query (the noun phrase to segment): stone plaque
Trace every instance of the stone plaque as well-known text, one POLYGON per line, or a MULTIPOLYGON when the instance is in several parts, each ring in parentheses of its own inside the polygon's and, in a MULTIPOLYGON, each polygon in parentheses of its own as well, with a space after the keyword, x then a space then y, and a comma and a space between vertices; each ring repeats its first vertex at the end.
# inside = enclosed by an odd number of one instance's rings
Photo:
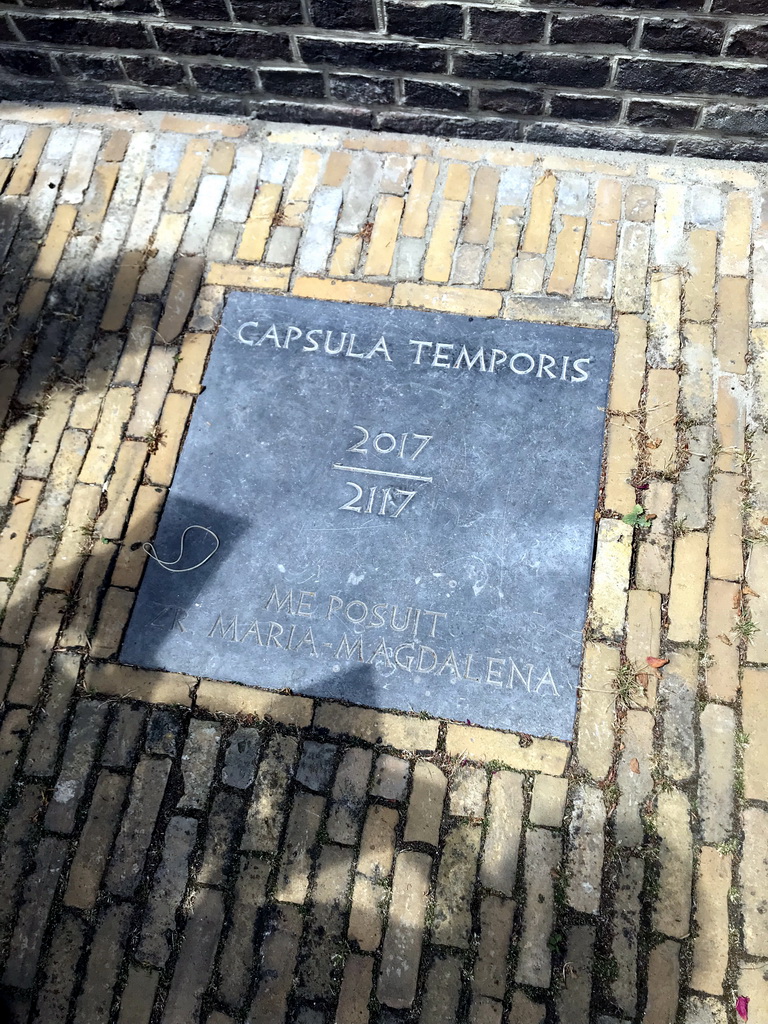
POLYGON ((149 561, 120 656, 128 663, 384 708, 409 710, 490 727, 569 739, 572 734, 592 557, 607 392, 613 345, 612 332, 239 293, 230 295, 155 541, 159 559, 175 562, 186 527, 182 556, 170 569, 149 561))

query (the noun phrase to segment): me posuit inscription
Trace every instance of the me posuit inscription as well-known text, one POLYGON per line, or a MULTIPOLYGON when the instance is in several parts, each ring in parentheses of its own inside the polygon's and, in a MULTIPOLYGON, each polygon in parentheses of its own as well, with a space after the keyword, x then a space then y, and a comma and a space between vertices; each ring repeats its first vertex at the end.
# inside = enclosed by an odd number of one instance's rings
POLYGON ((311 695, 341 698, 367 706, 415 711, 477 724, 563 738, 572 736, 590 569, 613 335, 598 331, 238 293, 230 295, 155 542, 161 560, 177 558, 182 533, 190 524, 206 527, 219 538, 220 548, 205 562, 215 542, 202 529, 188 532, 178 568, 199 566, 189 572, 171 572, 149 562, 120 656, 129 663, 311 695))

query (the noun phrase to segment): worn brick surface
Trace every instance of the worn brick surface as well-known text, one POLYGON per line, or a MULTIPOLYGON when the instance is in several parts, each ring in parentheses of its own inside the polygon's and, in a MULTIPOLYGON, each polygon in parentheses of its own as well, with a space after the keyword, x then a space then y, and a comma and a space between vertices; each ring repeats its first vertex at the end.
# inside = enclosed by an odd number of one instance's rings
POLYGON ((561 857, 561 838, 557 834, 541 829, 530 829, 526 835, 525 879, 526 900, 520 949, 515 977, 517 982, 545 989, 549 987, 551 975, 551 945, 549 941, 554 922, 554 876, 561 857))
POLYGON ((720 996, 728 963, 729 929, 728 897, 732 879, 732 857, 709 847, 703 847, 700 854, 696 882, 695 938, 693 945, 693 964, 690 987, 700 991, 720 996))

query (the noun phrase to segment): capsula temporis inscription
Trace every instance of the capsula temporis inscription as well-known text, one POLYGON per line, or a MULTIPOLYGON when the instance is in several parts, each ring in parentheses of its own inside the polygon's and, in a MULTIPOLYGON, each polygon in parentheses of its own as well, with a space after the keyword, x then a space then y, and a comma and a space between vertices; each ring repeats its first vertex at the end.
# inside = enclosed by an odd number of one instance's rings
MULTIPOLYGON (((302 693, 562 738, 572 736, 590 569, 606 400, 614 340, 608 332, 245 294, 230 295, 155 542, 164 561, 175 559, 183 530, 193 522, 214 531, 221 547, 195 571, 171 573, 149 563, 121 654, 127 662, 302 693)), ((199 565, 213 542, 201 530, 188 533, 178 568, 199 565)))

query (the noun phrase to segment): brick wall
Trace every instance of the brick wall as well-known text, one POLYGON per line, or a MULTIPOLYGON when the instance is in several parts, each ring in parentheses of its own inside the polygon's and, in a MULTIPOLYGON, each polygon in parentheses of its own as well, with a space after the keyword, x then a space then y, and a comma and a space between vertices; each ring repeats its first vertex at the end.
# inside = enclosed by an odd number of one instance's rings
POLYGON ((417 0, 203 0, 20 0, 0 5, 0 92, 7 99, 71 100, 142 109, 155 108, 249 114, 259 118, 466 137, 535 141, 662 153, 768 160, 768 0, 605 0, 491 0, 487 2, 428 2, 417 0))

